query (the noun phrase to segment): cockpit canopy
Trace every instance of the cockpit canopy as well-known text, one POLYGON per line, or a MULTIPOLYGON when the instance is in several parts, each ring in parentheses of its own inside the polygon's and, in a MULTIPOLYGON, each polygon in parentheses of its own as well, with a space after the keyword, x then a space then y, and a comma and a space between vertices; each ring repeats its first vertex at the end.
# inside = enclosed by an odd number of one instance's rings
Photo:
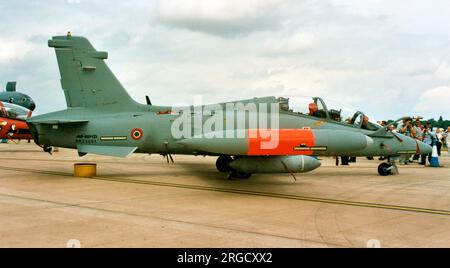
POLYGON ((369 121, 369 117, 362 112, 346 107, 341 104, 336 103, 332 101, 326 101, 331 106, 327 106, 322 98, 316 97, 311 98, 305 97, 298 98, 288 98, 290 99, 280 98, 280 108, 283 110, 295 113, 321 118, 325 120, 333 121, 363 129, 374 130, 381 128, 379 124, 369 121))
POLYGON ((29 116, 31 112, 31 111, 21 106, 10 103, 4 102, 0 102, 0 116, 3 117, 11 119, 20 120, 26 120, 29 116))

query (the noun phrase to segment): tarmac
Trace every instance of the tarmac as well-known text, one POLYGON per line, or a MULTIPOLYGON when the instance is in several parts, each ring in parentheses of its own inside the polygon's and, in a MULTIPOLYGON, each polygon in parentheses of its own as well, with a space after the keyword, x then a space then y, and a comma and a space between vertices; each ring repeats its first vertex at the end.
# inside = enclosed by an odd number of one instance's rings
POLYGON ((416 163, 399 167, 400 175, 378 176, 377 167, 380 161, 360 158, 349 166, 336 166, 333 158, 322 158, 322 167, 312 172, 296 175, 296 180, 288 174, 253 175, 249 180, 227 180, 227 174, 218 173, 215 168, 216 157, 174 156, 175 163, 168 164, 162 156, 137 154, 125 159, 90 155, 80 158, 75 150, 62 149, 50 155, 34 144, 23 142, 18 143, 0 144, 0 247, 50 247, 63 248, 69 246, 94 247, 217 247, 221 248, 240 247, 250 248, 273 247, 450 247, 450 157, 445 151, 439 159, 441 168, 422 167, 416 163), (97 178, 73 178, 73 164, 92 161, 98 165, 97 178))

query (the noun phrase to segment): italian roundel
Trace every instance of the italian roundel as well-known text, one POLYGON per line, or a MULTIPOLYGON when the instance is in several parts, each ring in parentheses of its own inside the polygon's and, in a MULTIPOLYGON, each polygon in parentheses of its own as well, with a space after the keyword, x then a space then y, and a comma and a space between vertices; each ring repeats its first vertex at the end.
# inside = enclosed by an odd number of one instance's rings
POLYGON ((140 140, 143 136, 144 133, 143 133, 142 129, 138 128, 136 128, 131 131, 131 138, 134 140, 140 140))

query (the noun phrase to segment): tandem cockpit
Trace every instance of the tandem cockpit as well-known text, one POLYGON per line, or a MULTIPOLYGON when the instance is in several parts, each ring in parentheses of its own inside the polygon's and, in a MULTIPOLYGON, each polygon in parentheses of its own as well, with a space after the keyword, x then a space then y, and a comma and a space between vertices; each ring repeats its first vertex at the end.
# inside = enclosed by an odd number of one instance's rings
POLYGON ((343 105, 333 101, 327 101, 327 104, 321 97, 314 97, 310 98, 306 97, 300 97, 298 98, 279 98, 280 104, 280 109, 288 112, 315 117, 327 121, 353 126, 353 127, 375 131, 381 128, 382 126, 376 123, 370 121, 369 117, 360 111, 356 111, 352 108, 348 108, 343 105))

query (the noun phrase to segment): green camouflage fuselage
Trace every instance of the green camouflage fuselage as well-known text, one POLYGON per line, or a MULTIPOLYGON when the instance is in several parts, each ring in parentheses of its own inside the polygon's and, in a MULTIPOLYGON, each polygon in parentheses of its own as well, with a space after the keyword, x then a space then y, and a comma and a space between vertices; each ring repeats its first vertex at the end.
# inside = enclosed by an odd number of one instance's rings
MULTIPOLYGON (((207 133, 198 130, 199 125, 205 125, 211 118, 216 116, 215 112, 196 113, 206 107, 191 107, 186 113, 172 112, 178 108, 139 104, 132 99, 105 63, 109 53, 96 50, 85 37, 55 36, 47 44, 55 49, 61 76, 61 83, 68 109, 61 111, 33 117, 27 121, 37 144, 44 146, 52 146, 77 149, 80 154, 92 153, 119 156, 128 156, 132 152, 170 154, 216 155, 223 154, 217 148, 223 148, 232 155, 244 155, 249 146, 241 139, 237 139, 232 142, 216 139, 204 139, 200 136, 207 133), (192 130, 190 134, 181 138, 173 134, 173 125, 182 116, 193 122, 188 128, 192 130), (227 142, 229 148, 224 148, 221 142, 227 142)), ((233 102, 243 104, 276 104, 275 108, 271 106, 265 110, 260 110, 259 106, 251 112, 244 109, 233 111, 233 122, 226 116, 220 124, 224 126, 236 121, 228 130, 261 128, 286 130, 312 128, 322 146, 305 144, 316 140, 307 140, 308 131, 299 131, 292 135, 304 135, 306 143, 295 144, 295 150, 314 151, 314 155, 391 156, 421 152, 425 153, 432 151, 430 147, 409 137, 388 132, 384 129, 368 130, 327 119, 291 112, 285 109, 281 109, 280 100, 274 97, 265 97, 233 102), (268 111, 275 112, 279 122, 276 126, 271 125, 272 121, 265 125, 254 125, 254 116, 263 117, 268 111), (238 118, 245 118, 244 125, 238 125, 238 118), (357 151, 355 143, 360 143, 357 151)), ((293 133, 285 131, 289 136, 293 133)), ((292 142, 288 137, 286 142, 292 142)), ((219 106, 226 107, 226 103, 219 106)))
MULTIPOLYGON (((171 107, 136 105, 136 111, 132 112, 112 113, 108 111, 92 110, 83 108, 77 109, 70 109, 63 111, 35 117, 28 121, 31 125, 37 144, 77 149, 77 146, 84 144, 89 145, 110 146, 137 147, 136 153, 161 153, 207 155, 217 155, 217 153, 195 150, 178 143, 179 139, 175 139, 171 132, 171 125, 180 115, 158 113, 171 110, 171 107), (131 131, 136 128, 140 128, 143 132, 142 138, 138 140, 133 140, 131 131), (61 118, 77 121, 88 121, 85 123, 59 124, 57 120, 61 118), (55 124, 32 124, 43 120, 47 122, 54 120, 55 124)), ((316 118, 306 115, 284 111, 280 111, 279 129, 300 129, 306 127, 314 129, 328 129, 348 131, 364 134, 372 138, 374 143, 364 150, 348 152, 344 150, 339 152, 316 152, 315 155, 364 156, 395 156, 406 152, 415 153, 417 145, 414 140, 401 134, 395 134, 402 139, 402 143, 389 133, 378 136, 374 135, 375 131, 366 130, 330 120, 316 118)), ((202 120, 203 124, 210 116, 203 115, 202 120)), ((335 142, 352 143, 350 139, 335 142)), ((252 99, 247 101, 258 101, 258 99, 252 99)), ((267 101, 267 97, 261 100, 267 101)), ((194 130, 191 135, 194 136, 194 130)), ((195 114, 192 118, 194 121, 195 114)))

